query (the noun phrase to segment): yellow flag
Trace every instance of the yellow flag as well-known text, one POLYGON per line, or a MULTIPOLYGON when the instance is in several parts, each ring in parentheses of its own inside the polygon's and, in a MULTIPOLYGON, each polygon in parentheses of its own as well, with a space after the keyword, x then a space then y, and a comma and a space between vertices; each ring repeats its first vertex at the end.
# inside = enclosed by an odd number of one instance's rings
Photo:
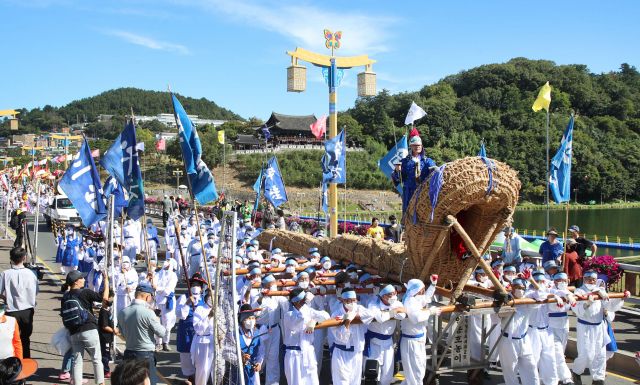
POLYGON ((221 144, 225 144, 225 132, 224 130, 220 130, 219 132, 218 130, 218 142, 221 144))
POLYGON ((548 81, 541 88, 537 97, 532 107, 533 111, 536 112, 544 108, 548 113, 551 100, 551 87, 548 81))

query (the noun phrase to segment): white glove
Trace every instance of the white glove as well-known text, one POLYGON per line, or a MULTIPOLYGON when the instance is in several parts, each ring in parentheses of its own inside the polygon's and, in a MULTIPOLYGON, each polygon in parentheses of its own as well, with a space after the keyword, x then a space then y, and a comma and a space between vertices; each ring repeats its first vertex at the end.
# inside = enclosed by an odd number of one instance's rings
POLYGON ((345 319, 351 321, 356 317, 357 313, 357 308, 353 308, 355 309, 345 314, 345 319))
POLYGON ((432 274, 430 277, 430 281, 433 285, 437 285, 437 284, 439 277, 437 274, 432 274))
POLYGON ((396 314, 397 314, 395 309, 389 309, 390 318, 395 318, 396 314))
POLYGON ((307 292, 305 296, 305 301, 307 304, 311 303, 312 299, 313 301, 314 295, 312 293, 308 292, 307 292))
POLYGON ((316 325, 316 321, 315 320, 311 320, 306 324, 305 331, 306 334, 309 334, 313 333, 314 329, 316 325))
POLYGON ((372 290, 373 295, 376 296, 378 295, 380 291, 380 287, 376 286, 374 286, 372 290))
POLYGON ((430 314, 433 315, 440 315, 442 312, 441 308, 437 306, 431 306, 429 309, 430 314))
POLYGON ((563 307, 564 305, 564 301, 560 296, 556 295, 554 295, 555 300, 556 300, 558 308, 559 307, 563 307))
POLYGON ((567 301, 572 307, 576 305, 576 297, 572 293, 568 293, 570 294, 567 294, 567 301))
POLYGON ((604 301, 609 299, 609 295, 608 294, 604 288, 599 288, 598 293, 604 301))

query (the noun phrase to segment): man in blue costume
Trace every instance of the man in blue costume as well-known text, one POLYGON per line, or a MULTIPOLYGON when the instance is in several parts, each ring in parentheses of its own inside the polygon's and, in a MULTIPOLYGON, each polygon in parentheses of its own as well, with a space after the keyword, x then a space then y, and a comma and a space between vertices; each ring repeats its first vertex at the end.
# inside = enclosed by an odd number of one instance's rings
POLYGON ((429 175, 432 168, 437 167, 435 162, 430 158, 425 155, 421 139, 415 127, 411 132, 409 144, 411 149, 409 154, 396 165, 396 168, 392 174, 392 179, 395 186, 402 184, 402 208, 404 214, 410 201, 419 184, 425 181, 429 175))

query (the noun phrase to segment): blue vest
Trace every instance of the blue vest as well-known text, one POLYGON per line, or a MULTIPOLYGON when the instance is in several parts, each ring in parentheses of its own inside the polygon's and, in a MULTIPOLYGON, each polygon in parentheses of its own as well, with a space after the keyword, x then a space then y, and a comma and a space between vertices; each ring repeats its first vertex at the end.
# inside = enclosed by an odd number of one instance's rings
POLYGON ((258 353, 260 344, 260 340, 259 336, 256 336, 254 331, 251 334, 252 337, 249 345, 248 346, 242 333, 240 336, 240 347, 242 354, 246 354, 250 355, 250 358, 244 366, 243 369, 245 380, 245 384, 250 385, 255 385, 256 379, 259 374, 253 370, 253 366, 258 353))
MULTIPOLYGON (((193 324, 193 320, 194 306, 190 306, 189 312, 187 317, 183 320, 179 320, 178 324, 176 342, 177 347, 177 351, 181 353, 190 353, 191 346, 195 332, 193 324)), ((204 301, 202 297, 196 306, 204 306, 204 301)))

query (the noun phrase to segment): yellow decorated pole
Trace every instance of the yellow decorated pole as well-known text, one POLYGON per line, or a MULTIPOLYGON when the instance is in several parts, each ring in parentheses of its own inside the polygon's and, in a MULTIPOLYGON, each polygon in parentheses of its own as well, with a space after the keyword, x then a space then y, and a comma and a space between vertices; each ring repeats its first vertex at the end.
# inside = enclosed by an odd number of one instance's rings
MULTIPOLYGON (((298 64, 298 61, 305 61, 319 67, 328 68, 329 98, 329 126, 328 139, 334 138, 337 134, 337 89, 336 74, 339 69, 349 69, 355 67, 365 67, 365 72, 358 75, 358 96, 372 96, 375 88, 375 73, 371 72, 372 64, 376 62, 365 55, 346 57, 335 57, 333 52, 341 46, 342 32, 338 31, 334 33, 325 29, 324 34, 326 48, 331 50, 331 55, 318 54, 298 47, 295 51, 287 51, 292 60, 292 65, 288 69, 288 91, 295 92, 305 91, 306 83, 306 69, 298 64), (363 75, 362 89, 360 82, 361 75, 363 75)), ((338 235, 338 191, 336 183, 329 183, 328 194, 330 221, 329 235, 333 238, 338 235)))

